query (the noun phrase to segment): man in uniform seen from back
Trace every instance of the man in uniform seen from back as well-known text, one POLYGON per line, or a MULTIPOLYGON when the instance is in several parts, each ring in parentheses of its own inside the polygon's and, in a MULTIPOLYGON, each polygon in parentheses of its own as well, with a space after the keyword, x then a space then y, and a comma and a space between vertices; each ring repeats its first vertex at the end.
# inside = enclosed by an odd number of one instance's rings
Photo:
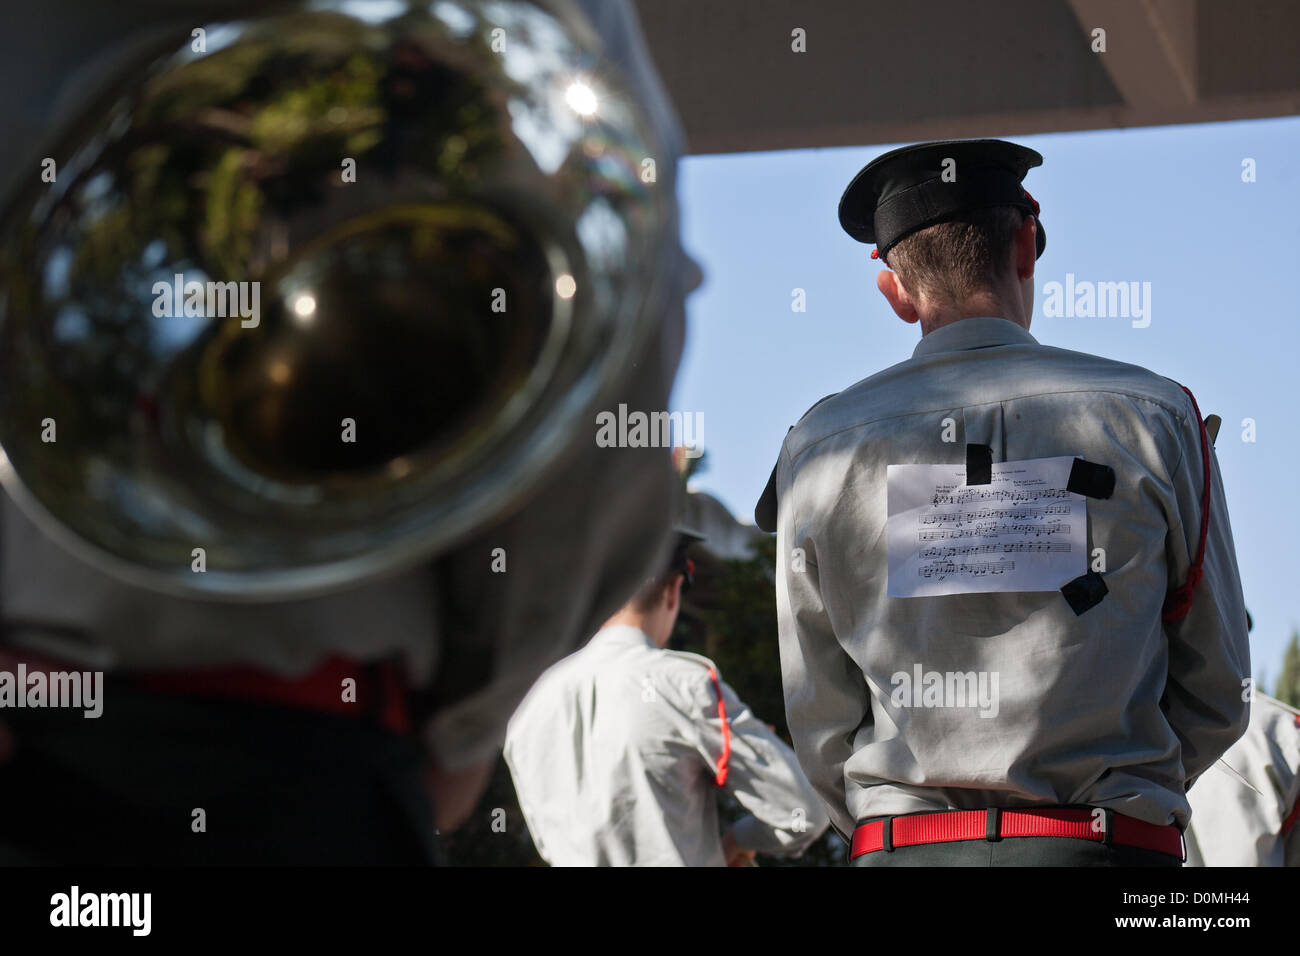
POLYGON ((877 286, 901 320, 920 324, 923 337, 911 357, 818 403, 788 432, 755 519, 778 534, 777 599, 787 718, 800 763, 852 846, 853 865, 1179 865, 1190 787, 1244 731, 1249 717, 1247 620, 1220 473, 1191 392, 1146 368, 1041 345, 1030 332, 1035 264, 1045 245, 1038 204, 1020 183, 1042 157, 1030 149, 992 139, 921 144, 889 152, 862 169, 840 201, 841 226, 892 270, 879 273, 877 286))
POLYGON ((552 865, 714 866, 751 864, 756 854, 798 855, 824 832, 829 822, 790 748, 739 699, 708 658, 665 649, 680 609, 682 592, 690 586, 694 569, 686 550, 699 536, 682 532, 667 571, 647 581, 580 651, 555 665, 542 676, 509 722, 505 753, 526 822, 540 854, 552 865), (720 836, 716 794, 724 789, 749 812, 720 836))

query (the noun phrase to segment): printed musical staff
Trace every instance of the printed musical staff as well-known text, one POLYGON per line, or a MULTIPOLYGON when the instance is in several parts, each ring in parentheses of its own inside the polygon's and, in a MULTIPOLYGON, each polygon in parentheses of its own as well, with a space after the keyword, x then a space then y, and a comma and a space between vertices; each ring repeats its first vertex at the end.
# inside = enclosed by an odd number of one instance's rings
POLYGON ((917 570, 921 577, 928 578, 941 578, 954 575, 967 575, 976 577, 991 574, 1003 574, 1015 569, 1015 562, 1007 560, 979 562, 960 564, 952 562, 938 562, 927 565, 923 565, 917 570))
POLYGON ((1087 500, 1066 489, 1074 458, 1069 457, 1013 462, 993 462, 990 483, 968 487, 964 465, 888 465, 888 513, 887 542, 889 561, 888 593, 892 598, 999 591, 1052 591, 1087 570, 1087 500))

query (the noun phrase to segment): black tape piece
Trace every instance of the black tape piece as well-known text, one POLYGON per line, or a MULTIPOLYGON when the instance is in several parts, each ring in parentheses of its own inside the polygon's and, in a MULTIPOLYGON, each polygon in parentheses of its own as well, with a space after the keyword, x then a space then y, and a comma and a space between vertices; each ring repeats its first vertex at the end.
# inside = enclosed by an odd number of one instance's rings
POLYGON ((1001 839, 999 834, 1000 812, 1000 808, 987 808, 986 815, 986 840, 989 842, 997 842, 1001 839))
POLYGON ((1085 574, 1070 581, 1059 589, 1077 617, 1081 615, 1099 603, 1108 592, 1108 587, 1100 574, 1091 570, 1085 574))
POLYGON ((970 443, 966 444, 966 485, 986 485, 991 483, 992 450, 990 446, 981 444, 970 443))
POLYGON ((1065 490, 1092 498, 1107 499, 1112 496, 1116 481, 1115 471, 1108 466, 1092 463, 1080 458, 1075 458, 1065 490))

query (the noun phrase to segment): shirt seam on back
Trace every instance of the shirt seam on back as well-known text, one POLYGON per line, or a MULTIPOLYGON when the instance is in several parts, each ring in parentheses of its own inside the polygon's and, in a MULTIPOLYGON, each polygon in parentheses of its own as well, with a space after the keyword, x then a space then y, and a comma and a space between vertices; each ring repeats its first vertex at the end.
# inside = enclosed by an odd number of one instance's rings
MULTIPOLYGON (((1073 389, 1068 391, 1050 392, 1041 392, 992 401, 922 410, 877 418, 855 423, 836 430, 813 441, 791 456, 791 468, 809 451, 822 442, 848 431, 874 424, 919 415, 928 415, 960 408, 980 408, 1039 397, 1076 394, 1099 394, 1118 395, 1151 404, 1168 412, 1176 417, 1180 428, 1187 418, 1185 412, 1173 408, 1160 401, 1144 396, 1116 390, 1073 389)), ((1180 464, 1182 459, 1181 446, 1180 442, 1180 464)))

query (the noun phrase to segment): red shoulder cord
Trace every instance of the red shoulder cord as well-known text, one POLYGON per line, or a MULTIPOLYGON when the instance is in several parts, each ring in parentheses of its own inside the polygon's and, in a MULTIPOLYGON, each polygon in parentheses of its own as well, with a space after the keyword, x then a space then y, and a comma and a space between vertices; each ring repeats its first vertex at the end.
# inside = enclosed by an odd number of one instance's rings
POLYGON ((1283 823, 1280 829, 1280 836, 1287 836, 1300 817, 1300 800, 1296 804, 1292 809, 1286 820, 1283 823))
POLYGON ((1193 394, 1184 386, 1180 386, 1190 399, 1200 428, 1203 475, 1203 487, 1201 503, 1201 520, 1197 550, 1185 583, 1167 595, 1162 616, 1164 623, 1176 623, 1182 620, 1190 610, 1196 588, 1203 576, 1203 563, 1208 530, 1211 495, 1211 468, 1208 435, 1193 394))
POLYGON ((730 742, 730 731, 721 686, 714 668, 710 668, 708 673, 714 685, 718 698, 718 714, 722 723, 723 743, 723 752, 717 763, 715 782, 720 787, 724 785, 728 774, 728 765, 731 747, 730 742))

